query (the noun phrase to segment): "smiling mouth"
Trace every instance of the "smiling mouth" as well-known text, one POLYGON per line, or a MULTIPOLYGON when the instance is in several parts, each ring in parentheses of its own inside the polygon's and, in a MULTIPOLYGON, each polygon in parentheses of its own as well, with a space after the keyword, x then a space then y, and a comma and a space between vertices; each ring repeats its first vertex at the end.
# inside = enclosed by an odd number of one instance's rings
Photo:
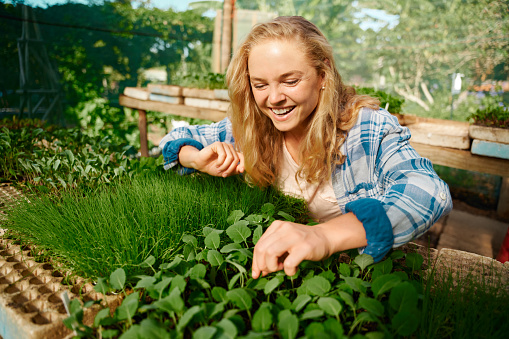
POLYGON ((291 112, 296 107, 294 106, 285 108, 278 109, 274 108, 270 108, 273 113, 279 116, 283 116, 291 112))

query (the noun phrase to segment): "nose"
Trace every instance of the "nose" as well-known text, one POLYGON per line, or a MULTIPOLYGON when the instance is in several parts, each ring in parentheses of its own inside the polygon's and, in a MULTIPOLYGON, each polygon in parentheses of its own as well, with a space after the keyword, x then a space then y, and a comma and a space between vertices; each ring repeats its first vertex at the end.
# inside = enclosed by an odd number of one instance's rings
POLYGON ((273 85, 275 86, 270 86, 269 99, 269 103, 272 105, 276 105, 280 103, 285 100, 285 96, 281 89, 279 85, 273 85))

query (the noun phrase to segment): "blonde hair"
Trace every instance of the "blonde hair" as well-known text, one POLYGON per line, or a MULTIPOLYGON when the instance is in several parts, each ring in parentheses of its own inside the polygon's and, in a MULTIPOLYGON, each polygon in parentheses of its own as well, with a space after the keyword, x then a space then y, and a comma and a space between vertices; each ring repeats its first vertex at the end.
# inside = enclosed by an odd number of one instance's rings
POLYGON ((271 120, 258 108, 251 90, 248 66, 248 59, 251 49, 258 44, 270 40, 296 41, 317 73, 324 76, 324 88, 321 92, 319 101, 299 151, 301 163, 295 179, 303 178, 309 183, 321 183, 330 178, 334 166, 345 162, 345 156, 338 151, 345 140, 348 130, 355 124, 360 107, 378 108, 379 102, 371 97, 356 95, 354 88, 344 85, 334 63, 332 47, 316 26, 302 17, 293 16, 291 17, 279 17, 269 22, 256 25, 251 31, 235 53, 229 66, 226 75, 231 103, 228 113, 232 126, 236 147, 243 152, 245 160, 245 170, 248 181, 260 186, 268 186, 276 183, 279 170, 279 161, 282 157, 283 133, 275 128, 271 120))

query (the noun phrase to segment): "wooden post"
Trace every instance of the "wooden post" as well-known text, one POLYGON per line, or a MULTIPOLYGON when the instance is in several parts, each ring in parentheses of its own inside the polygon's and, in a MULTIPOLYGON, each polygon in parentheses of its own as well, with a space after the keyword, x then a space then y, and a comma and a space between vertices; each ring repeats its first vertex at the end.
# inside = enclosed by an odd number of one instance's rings
POLYGON ((509 177, 502 177, 502 183, 501 187, 500 192, 497 209, 497 214, 498 216, 503 218, 509 220, 509 177))
POLYGON ((144 157, 148 157, 149 155, 148 150, 147 129, 147 122, 146 111, 144 110, 138 109, 139 117, 138 126, 140 133, 140 148, 141 156, 144 157))
POLYGON ((214 30, 213 34, 212 65, 212 71, 215 73, 220 73, 221 63, 221 37, 222 15, 222 10, 216 10, 216 14, 214 30))
POLYGON ((232 32, 232 19, 233 11, 232 0, 224 0, 223 9, 223 23, 221 44, 221 73, 225 72, 228 66, 230 59, 231 50, 232 32))

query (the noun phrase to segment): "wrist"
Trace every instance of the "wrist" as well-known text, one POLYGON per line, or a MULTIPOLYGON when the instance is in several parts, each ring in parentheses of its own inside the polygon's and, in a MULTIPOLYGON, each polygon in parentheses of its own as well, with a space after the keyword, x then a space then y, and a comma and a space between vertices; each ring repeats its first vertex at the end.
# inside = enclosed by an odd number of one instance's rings
POLYGON ((182 146, 178 154, 178 159, 180 164, 185 167, 189 168, 198 169, 197 166, 195 159, 196 159, 196 155, 200 152, 199 151, 196 147, 188 145, 182 146))
POLYGON ((335 253, 350 249, 363 247, 367 245, 366 233, 362 223, 357 218, 352 212, 348 213, 332 219, 322 224, 314 226, 320 228, 325 244, 329 256, 335 253))

